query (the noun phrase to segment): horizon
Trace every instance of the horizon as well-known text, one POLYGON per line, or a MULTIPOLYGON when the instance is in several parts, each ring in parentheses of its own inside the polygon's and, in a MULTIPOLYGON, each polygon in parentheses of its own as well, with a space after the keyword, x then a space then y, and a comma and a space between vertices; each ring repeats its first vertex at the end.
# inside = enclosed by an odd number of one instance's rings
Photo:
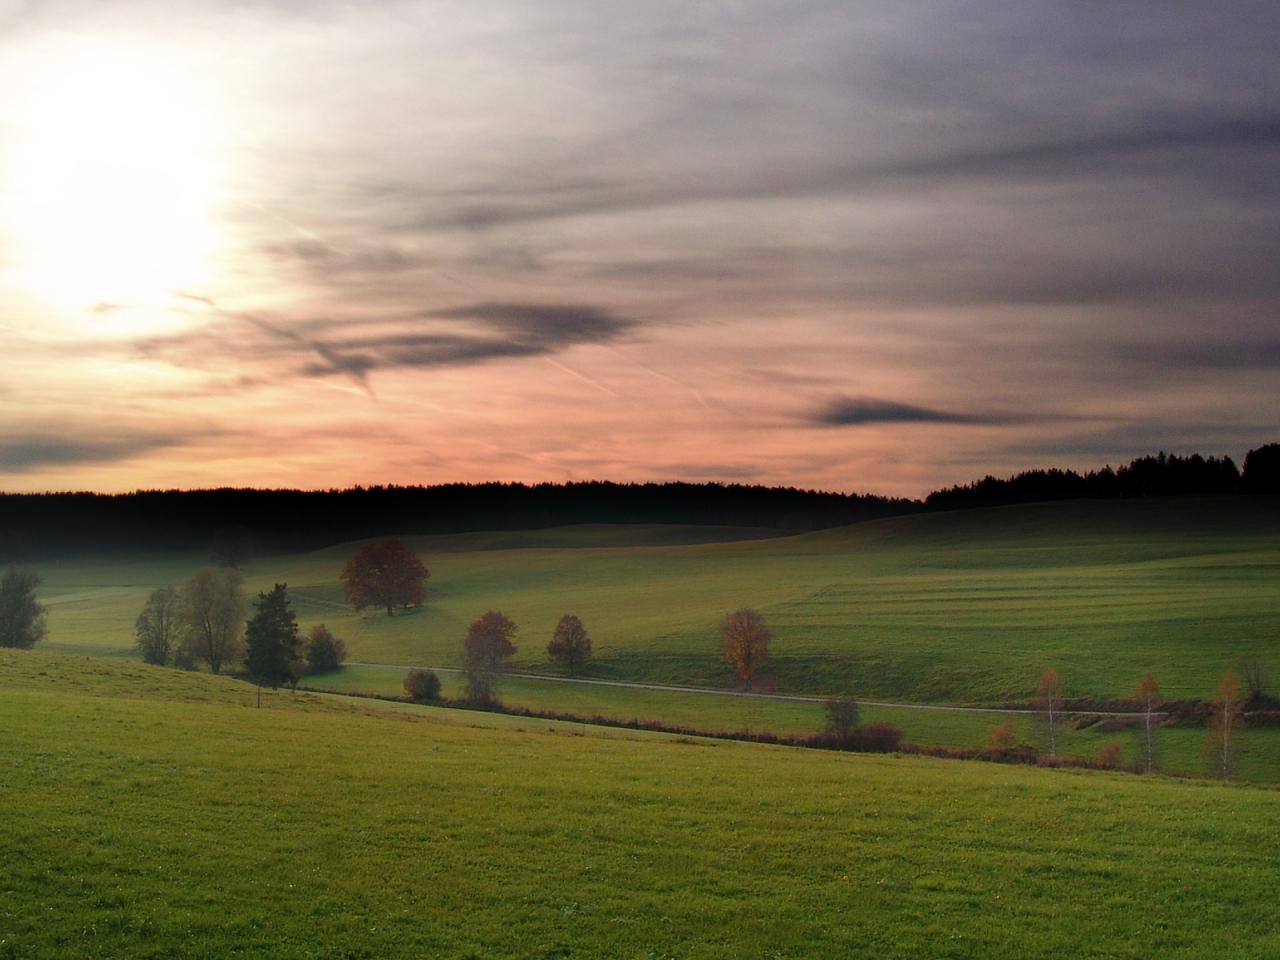
POLYGON ((1089 7, 990 3, 920 13, 887 3, 495 5, 480 11, 455 3, 318 4, 58 0, 0 6, 0 130, 0 336, 9 360, 0 379, 0 489, 19 492, 237 487, 311 489, 462 482, 725 482, 901 497, 1050 464, 1081 472, 1162 450, 1233 458, 1279 437, 1280 173, 1280 65, 1272 49, 1280 7, 1240 2, 1233 17, 1192 4, 1089 7))

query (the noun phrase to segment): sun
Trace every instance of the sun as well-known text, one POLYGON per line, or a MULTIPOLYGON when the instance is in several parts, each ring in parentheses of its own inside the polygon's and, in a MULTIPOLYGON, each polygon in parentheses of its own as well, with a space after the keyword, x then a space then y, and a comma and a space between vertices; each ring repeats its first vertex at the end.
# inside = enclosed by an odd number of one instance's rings
POLYGON ((221 113, 215 90, 173 58, 135 48, 75 48, 42 64, 6 144, 4 231, 17 260, 9 274, 46 301, 73 310, 109 305, 143 311, 172 296, 173 291, 205 281, 217 236, 213 215, 220 170, 221 113))

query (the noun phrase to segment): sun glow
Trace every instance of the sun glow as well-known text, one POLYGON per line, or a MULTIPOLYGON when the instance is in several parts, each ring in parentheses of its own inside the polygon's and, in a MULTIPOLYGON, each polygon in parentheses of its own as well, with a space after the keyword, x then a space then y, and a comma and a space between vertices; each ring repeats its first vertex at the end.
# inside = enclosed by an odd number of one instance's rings
POLYGON ((112 322, 139 324, 177 289, 206 280, 217 236, 213 218, 220 167, 220 109, 212 90, 178 62, 144 51, 115 48, 105 51, 76 49, 42 66, 7 145, 7 191, 13 199, 4 224, 18 258, 9 274, 44 300, 73 311, 98 306, 97 316, 118 318, 112 322))

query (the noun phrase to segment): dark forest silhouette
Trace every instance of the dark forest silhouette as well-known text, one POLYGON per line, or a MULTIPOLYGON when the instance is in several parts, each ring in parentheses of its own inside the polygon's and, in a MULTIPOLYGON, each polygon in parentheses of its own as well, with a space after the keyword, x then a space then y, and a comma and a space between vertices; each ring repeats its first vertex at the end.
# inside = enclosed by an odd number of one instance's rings
POLYGON ((1057 500, 1242 493, 1280 493, 1280 444, 1271 444, 1249 452, 1242 473, 1229 457, 1157 455, 1135 459, 1127 465, 1084 473, 1057 469, 1030 470, 1002 480, 992 477, 934 492, 920 500, 734 484, 573 482, 561 484, 480 483, 427 486, 378 486, 322 491, 235 489, 145 491, 123 494, 74 493, 0 494, 0 560, 23 559, 82 550, 152 550, 211 549, 233 565, 254 552, 315 548, 333 543, 385 535, 534 529, 582 523, 655 523, 741 526, 793 531, 819 529, 910 513, 1057 500))

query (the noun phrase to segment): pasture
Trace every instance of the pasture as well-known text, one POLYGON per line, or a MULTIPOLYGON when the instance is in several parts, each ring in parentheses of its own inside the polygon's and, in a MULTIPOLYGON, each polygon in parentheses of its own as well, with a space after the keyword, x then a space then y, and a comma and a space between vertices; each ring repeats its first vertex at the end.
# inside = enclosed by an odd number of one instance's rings
MULTIPOLYGON (((726 612, 744 605, 761 609, 773 630, 773 669, 765 681, 781 691, 935 703, 1001 702, 1028 698, 1044 669, 1059 669, 1070 695, 1128 697, 1143 674, 1154 672, 1168 698, 1210 696, 1222 673, 1246 657, 1261 658, 1280 676, 1280 507, 1273 498, 1234 497, 1052 503, 904 517, 800 535, 762 538, 760 531, 688 527, 593 527, 411 538, 433 573, 427 605, 389 617, 372 610, 358 615, 343 603, 338 574, 354 547, 350 543, 307 554, 258 557, 248 566, 248 586, 255 591, 286 582, 303 626, 323 621, 347 641, 350 659, 374 663, 456 665, 466 624, 488 608, 503 610, 521 627, 513 668, 547 672, 545 645, 561 613, 581 615, 596 645, 592 677, 729 687, 735 680, 718 655, 717 624, 726 612)), ((133 620, 152 587, 177 582, 207 559, 200 555, 138 556, 124 549, 117 555, 74 558, 40 565, 51 610, 48 651, 125 655, 131 645, 133 620)))
POLYGON ((0 832, 0 957, 447 957, 791 958, 840 956, 1253 958, 1280 953, 1270 902, 1280 874, 1274 789, 904 757, 863 756, 703 740, 306 694, 268 693, 259 711, 245 683, 107 659, 0 650, 0 795, 6 829, 0 832))

